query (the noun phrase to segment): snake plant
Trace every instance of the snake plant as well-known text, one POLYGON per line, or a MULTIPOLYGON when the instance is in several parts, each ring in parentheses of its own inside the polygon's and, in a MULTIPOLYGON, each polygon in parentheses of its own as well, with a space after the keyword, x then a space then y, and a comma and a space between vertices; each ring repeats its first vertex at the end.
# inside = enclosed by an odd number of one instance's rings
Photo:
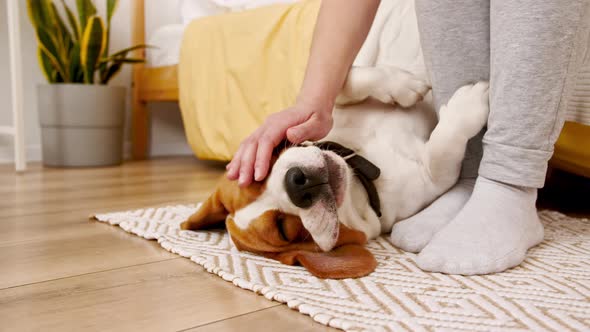
POLYGON ((102 18, 98 16, 96 8, 91 0, 76 0, 77 15, 61 0, 67 23, 62 18, 55 3, 51 0, 27 0, 28 13, 38 39, 38 57, 41 68, 46 78, 49 83, 64 83, 107 84, 121 69, 124 64, 143 62, 143 59, 134 58, 127 56, 131 51, 147 47, 146 45, 136 45, 110 54, 108 53, 111 21, 114 12, 117 6, 118 0, 106 0, 106 27, 102 18))

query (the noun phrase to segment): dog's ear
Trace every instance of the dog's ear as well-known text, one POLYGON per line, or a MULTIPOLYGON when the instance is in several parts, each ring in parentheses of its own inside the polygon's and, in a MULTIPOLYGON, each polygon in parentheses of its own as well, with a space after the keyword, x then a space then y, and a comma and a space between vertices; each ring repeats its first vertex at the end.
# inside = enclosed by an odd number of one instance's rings
POLYGON ((223 191, 218 187, 215 191, 206 201, 202 203, 198 210, 179 226, 183 230, 197 230, 218 227, 225 225, 225 220, 229 212, 225 207, 223 203, 223 191))
POLYGON ((373 255, 364 246, 356 244, 350 244, 336 248, 329 252, 294 251, 282 253, 275 258, 285 264, 294 265, 298 263, 307 269, 313 275, 320 278, 333 279, 356 278, 366 276, 375 270, 377 263, 373 255))
POLYGON ((217 187, 211 196, 201 205, 196 213, 189 217, 189 219, 181 224, 180 228, 184 230, 196 230, 208 228, 224 226, 226 217, 255 200, 260 195, 263 188, 263 184, 259 182, 252 183, 247 188, 240 188, 237 181, 230 181, 224 174, 218 183, 217 187))
POLYGON ((375 270, 377 263, 372 253, 363 246, 366 242, 366 238, 365 234, 359 231, 351 229, 341 224, 339 230, 339 236, 336 244, 336 248, 328 252, 318 252, 299 250, 284 252, 274 256, 273 258, 278 260, 285 264, 292 265, 299 264, 303 266, 316 277, 330 279, 356 278, 366 276, 375 270))

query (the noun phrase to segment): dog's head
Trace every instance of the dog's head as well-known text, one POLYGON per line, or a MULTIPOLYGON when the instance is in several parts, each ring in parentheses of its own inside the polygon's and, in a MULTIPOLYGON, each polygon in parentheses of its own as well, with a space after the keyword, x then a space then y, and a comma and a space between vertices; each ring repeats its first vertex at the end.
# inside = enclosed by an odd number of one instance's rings
POLYGON ((225 224, 233 242, 238 249, 253 252, 291 265, 299 263, 315 275, 322 278, 347 278, 367 275, 375 269, 376 261, 370 252, 362 246, 368 241, 364 233, 346 226, 338 220, 338 210, 345 200, 353 173, 343 158, 331 151, 323 150, 315 146, 298 146, 284 149, 274 155, 271 164, 271 171, 265 182, 256 182, 245 188, 240 188, 235 181, 229 181, 224 177, 213 194, 203 203, 197 212, 181 225, 182 229, 194 230, 221 226, 225 224))

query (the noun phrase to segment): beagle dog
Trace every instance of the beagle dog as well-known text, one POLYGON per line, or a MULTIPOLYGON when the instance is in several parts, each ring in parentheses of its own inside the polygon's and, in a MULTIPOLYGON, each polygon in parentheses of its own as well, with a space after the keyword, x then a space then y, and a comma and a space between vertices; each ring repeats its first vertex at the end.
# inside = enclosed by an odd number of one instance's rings
POLYGON ((197 230, 225 225, 233 243, 237 249, 256 253, 290 265, 298 263, 319 278, 347 278, 360 277, 371 273, 377 266, 375 258, 363 245, 381 234, 390 232, 394 223, 415 214, 452 186, 458 178, 467 142, 485 126, 488 115, 488 85, 484 82, 461 87, 440 111, 438 123, 431 102, 423 100, 430 87, 411 73, 395 67, 352 67, 334 111, 334 127, 324 141, 296 146, 285 144, 278 147, 273 156, 270 173, 264 182, 258 182, 243 188, 223 177, 212 194, 188 220, 181 224, 182 230, 197 230))

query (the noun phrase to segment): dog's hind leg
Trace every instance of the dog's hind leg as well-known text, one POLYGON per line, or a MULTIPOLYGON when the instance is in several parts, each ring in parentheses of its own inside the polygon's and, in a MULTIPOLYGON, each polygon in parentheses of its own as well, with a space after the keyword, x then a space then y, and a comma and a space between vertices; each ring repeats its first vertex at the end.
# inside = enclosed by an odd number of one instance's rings
POLYGON ((348 75, 342 90, 336 100, 336 104, 341 105, 346 105, 359 103, 371 97, 387 104, 398 104, 403 107, 409 107, 421 100, 430 89, 429 85, 414 74, 399 68, 390 66, 381 66, 377 67, 352 67, 348 75))
POLYGON ((471 85, 467 85, 458 89, 446 105, 442 106, 439 115, 439 121, 425 146, 424 161, 428 175, 433 183, 441 194, 455 184, 459 175, 468 140, 480 132, 487 122, 489 110, 489 85, 486 81, 471 85))

